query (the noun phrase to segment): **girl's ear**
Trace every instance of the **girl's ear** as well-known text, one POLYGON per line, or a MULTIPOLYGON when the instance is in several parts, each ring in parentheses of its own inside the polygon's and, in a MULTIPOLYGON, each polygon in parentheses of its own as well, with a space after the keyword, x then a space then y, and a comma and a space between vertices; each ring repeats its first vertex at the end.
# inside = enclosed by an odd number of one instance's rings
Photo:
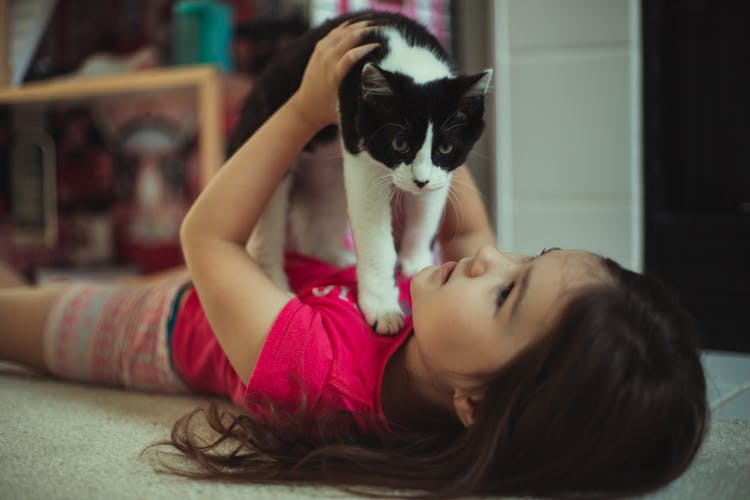
POLYGON ((476 395, 469 395, 468 393, 456 391, 454 394, 453 403, 455 411, 457 416, 464 426, 468 428, 474 424, 476 416, 476 410, 478 405, 481 401, 481 397, 477 397, 476 395))

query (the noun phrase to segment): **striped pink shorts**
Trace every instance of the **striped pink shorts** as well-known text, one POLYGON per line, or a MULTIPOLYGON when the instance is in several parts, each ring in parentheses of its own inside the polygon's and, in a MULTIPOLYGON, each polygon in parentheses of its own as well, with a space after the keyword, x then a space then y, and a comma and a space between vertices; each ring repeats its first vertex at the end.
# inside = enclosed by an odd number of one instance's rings
POLYGON ((190 280, 185 276, 146 288, 92 283, 80 283, 68 285, 54 305, 46 325, 44 340, 45 362, 52 373, 71 380, 119 386, 147 391, 166 393, 185 393, 190 391, 172 367, 168 338, 168 325, 176 311, 175 305, 180 292, 190 280))

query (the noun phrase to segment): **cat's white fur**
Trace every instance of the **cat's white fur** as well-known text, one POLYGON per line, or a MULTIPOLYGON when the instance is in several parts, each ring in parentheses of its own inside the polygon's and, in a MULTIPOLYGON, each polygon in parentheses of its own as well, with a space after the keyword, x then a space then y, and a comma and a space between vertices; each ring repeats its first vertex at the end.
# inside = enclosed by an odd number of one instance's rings
MULTIPOLYGON (((398 259, 403 273, 408 276, 433 263, 430 244, 438 229, 450 187, 451 173, 434 166, 431 159, 432 129, 430 125, 422 147, 411 165, 401 164, 391 170, 373 159, 367 151, 353 155, 336 142, 316 148, 313 153, 303 152, 295 165, 281 183, 264 212, 248 244, 248 250, 278 286, 288 289, 288 282, 283 270, 283 249, 291 247, 304 254, 312 255, 336 265, 346 265, 353 262, 353 256, 342 247, 343 238, 349 221, 355 243, 357 268, 359 306, 367 321, 381 334, 397 333, 404 324, 393 273, 398 259), (390 203, 394 186, 401 191, 397 196, 404 209, 405 217, 400 253, 397 257, 392 235, 390 203), (415 182, 427 183, 420 189, 415 182), (343 172, 340 166, 343 151, 343 172)), ((452 75, 449 68, 426 48, 409 45, 396 29, 384 28, 383 33, 388 39, 390 53, 377 65, 385 70, 410 75, 418 84, 452 75)))
POLYGON ((388 41, 389 53, 377 65, 386 71, 397 72, 412 77, 417 84, 423 84, 433 80, 453 76, 448 66, 431 51, 425 47, 409 45, 397 29, 391 28, 385 28, 379 31, 388 41))

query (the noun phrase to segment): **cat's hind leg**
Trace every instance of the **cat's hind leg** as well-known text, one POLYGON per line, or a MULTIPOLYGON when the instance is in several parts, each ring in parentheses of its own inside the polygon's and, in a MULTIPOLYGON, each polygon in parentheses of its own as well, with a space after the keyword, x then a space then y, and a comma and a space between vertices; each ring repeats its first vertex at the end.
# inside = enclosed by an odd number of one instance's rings
POLYGON ((293 173, 289 172, 281 180, 260 217, 252 234, 246 246, 247 251, 277 286, 284 291, 289 291, 290 289, 287 277, 284 271, 284 255, 286 244, 287 210, 289 199, 289 194, 293 180, 293 173))

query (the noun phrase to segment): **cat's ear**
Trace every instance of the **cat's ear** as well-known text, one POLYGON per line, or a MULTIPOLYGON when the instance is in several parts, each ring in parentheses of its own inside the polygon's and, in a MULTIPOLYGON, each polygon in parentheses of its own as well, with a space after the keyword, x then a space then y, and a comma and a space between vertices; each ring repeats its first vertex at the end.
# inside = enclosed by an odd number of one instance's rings
POLYGON ((488 69, 482 72, 472 75, 461 77, 465 86, 459 100, 459 109, 464 116, 471 117, 482 116, 484 112, 484 98, 489 88, 493 73, 493 69, 488 69))
POLYGON ((392 96, 394 92, 390 82, 382 70, 375 65, 369 62, 363 66, 361 77, 362 97, 365 99, 372 97, 383 96, 392 96))
POLYGON ((488 69, 482 72, 472 75, 466 77, 468 81, 472 82, 469 87, 465 91, 463 95, 464 98, 480 97, 484 97, 488 90, 493 74, 493 69, 488 69))

